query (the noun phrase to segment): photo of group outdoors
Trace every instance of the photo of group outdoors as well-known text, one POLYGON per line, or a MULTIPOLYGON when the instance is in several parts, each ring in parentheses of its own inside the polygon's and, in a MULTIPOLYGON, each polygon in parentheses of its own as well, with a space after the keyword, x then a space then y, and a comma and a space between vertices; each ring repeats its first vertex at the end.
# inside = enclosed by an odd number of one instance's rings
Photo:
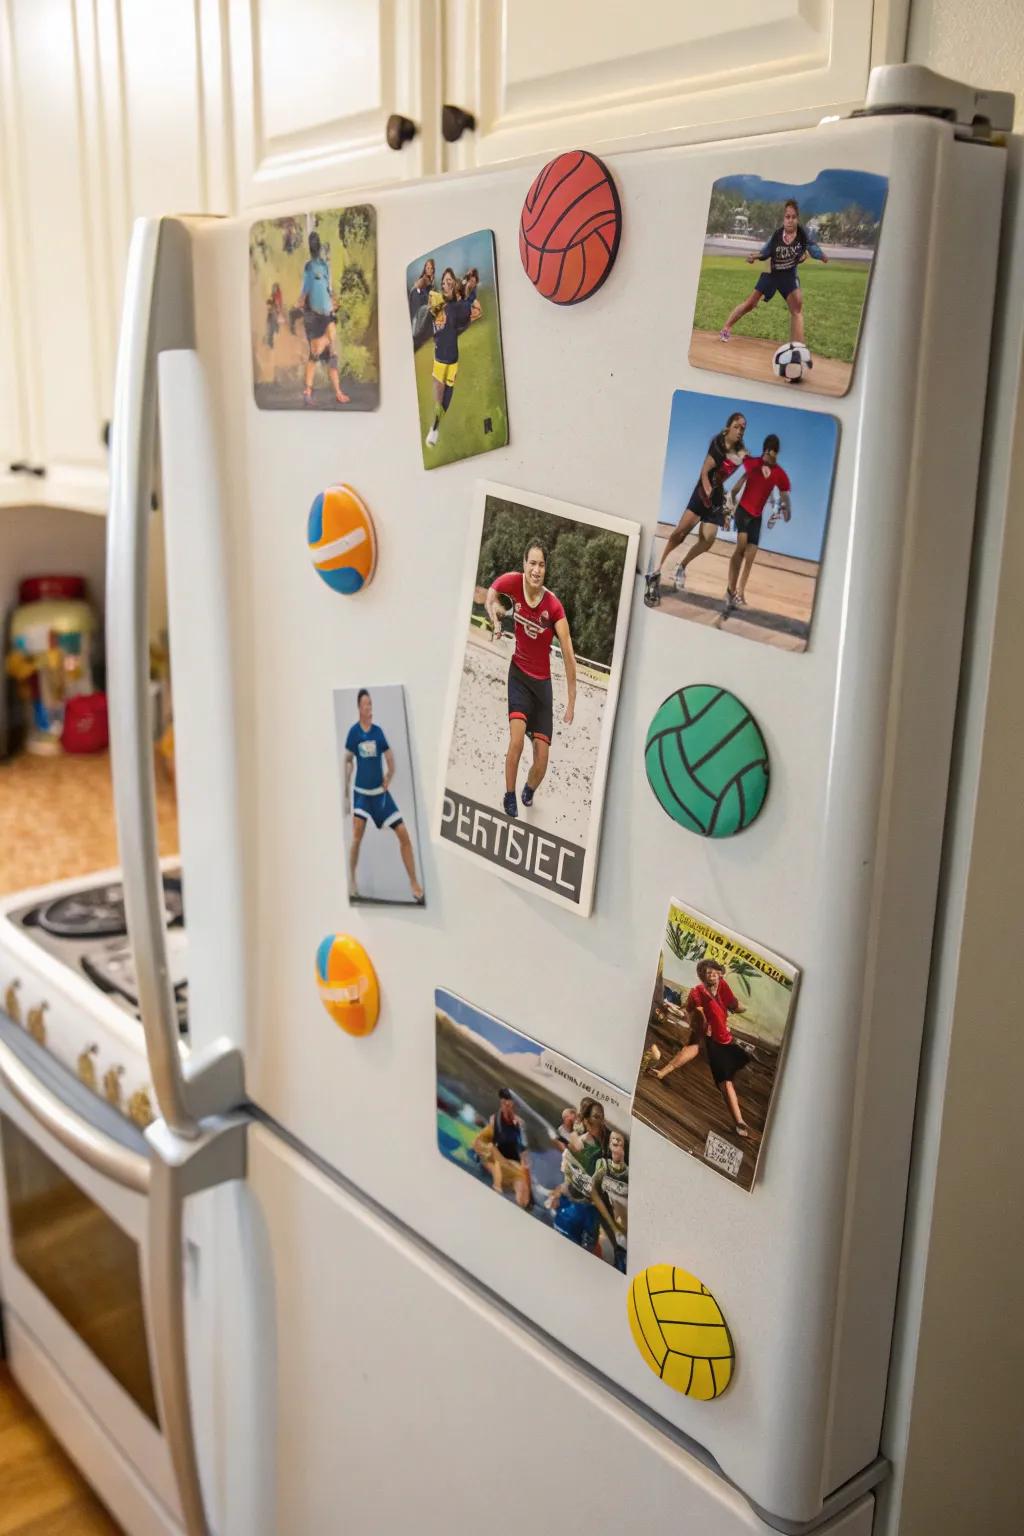
POLYGON ((415 799, 404 690, 399 684, 337 688, 334 692, 334 716, 342 800, 344 853, 349 901, 353 903, 424 904, 415 799))
POLYGON ((633 1104, 633 1117, 749 1191, 756 1174, 792 1011, 799 971, 777 956, 673 900, 668 911, 633 1104))
POLYGON ((840 397, 848 391, 888 186, 887 177, 846 169, 825 169, 811 183, 793 184, 740 173, 716 181, 712 189, 689 354, 693 366, 840 397))
POLYGON ((482 485, 469 546, 464 605, 459 615, 444 742, 445 758, 435 834, 506 879, 526 884, 581 915, 589 914, 593 892, 605 781, 624 653, 639 538, 639 525, 543 497, 529 496, 496 485, 482 485))
POLYGON ((828 519, 838 438, 838 421, 826 414, 680 390, 673 395, 663 474, 660 506, 645 579, 645 603, 667 613, 796 652, 807 648, 828 519))
POLYGON ((447 243, 414 260, 407 269, 406 282, 415 367, 423 463, 427 470, 505 446, 509 437, 493 233, 486 229, 447 243))
POLYGON ((593 1255, 626 1273, 629 1177, 629 1095, 451 993, 440 989, 435 992, 437 1075, 437 1137, 440 1154, 507 1200, 593 1255))
POLYGON ((260 409, 372 410, 378 408, 380 387, 376 215, 373 206, 363 205, 259 221, 251 227, 249 243, 250 302, 254 395, 260 409))

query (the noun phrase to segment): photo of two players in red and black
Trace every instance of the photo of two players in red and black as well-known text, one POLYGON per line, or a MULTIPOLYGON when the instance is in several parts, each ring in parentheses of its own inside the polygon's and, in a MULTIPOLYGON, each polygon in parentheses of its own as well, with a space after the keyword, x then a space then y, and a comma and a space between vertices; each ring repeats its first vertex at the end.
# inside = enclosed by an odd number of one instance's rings
POLYGON ((808 644, 828 518, 839 424, 825 413, 679 390, 672 401, 658 517, 648 559, 644 596, 647 607, 788 650, 803 651, 808 644))
POLYGON ((435 835, 509 879, 526 882, 552 899, 586 915, 592 896, 605 781, 628 622, 639 535, 638 525, 542 497, 483 485, 469 556, 465 596, 467 626, 457 644, 450 690, 443 788, 435 835))

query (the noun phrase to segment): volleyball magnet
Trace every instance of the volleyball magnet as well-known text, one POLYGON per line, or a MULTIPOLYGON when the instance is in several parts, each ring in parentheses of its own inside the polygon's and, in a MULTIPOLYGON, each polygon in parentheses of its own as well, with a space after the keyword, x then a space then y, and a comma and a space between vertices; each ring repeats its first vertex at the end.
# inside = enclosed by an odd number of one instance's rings
POLYGON ((716 838, 729 837, 751 825, 763 806, 769 783, 768 751, 763 735, 746 706, 725 688, 700 683, 681 688, 664 700, 649 725, 645 746, 645 764, 648 780, 660 805, 681 826, 700 835, 716 838))
POLYGON ((622 221, 620 200, 610 172, 600 159, 587 151, 575 150, 557 156, 541 170, 526 195, 520 219, 519 236, 520 257, 526 274, 541 295, 557 305, 577 304, 593 295, 604 283, 616 259, 621 236, 622 221))
POLYGON ((317 984, 321 1002, 334 1022, 351 1035, 363 1036, 373 1031, 378 1022, 380 1005, 378 981, 370 958, 361 944, 349 935, 334 934, 324 938, 317 950, 315 963, 317 984))
POLYGON ((730 1383, 736 1356, 730 1332, 715 1297, 697 1277, 670 1264, 657 1264, 640 1271, 632 1281, 626 1306, 634 1342, 645 1363, 667 1386, 684 1395, 702 1401, 710 1401, 724 1393, 730 1383))
POLYGON ((322 580, 336 592, 351 596, 369 584, 376 570, 377 545, 373 521, 369 510, 354 489, 345 483, 330 486, 316 496, 310 508, 307 527, 307 542, 313 565, 322 580))

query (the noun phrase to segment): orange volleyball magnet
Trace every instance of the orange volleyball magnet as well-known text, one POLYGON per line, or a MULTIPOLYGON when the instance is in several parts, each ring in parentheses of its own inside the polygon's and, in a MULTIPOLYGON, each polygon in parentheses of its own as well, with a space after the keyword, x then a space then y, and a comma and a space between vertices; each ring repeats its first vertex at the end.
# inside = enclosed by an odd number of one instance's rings
POLYGON ((612 174, 600 159, 587 151, 575 150, 561 154, 544 166, 527 192, 520 219, 519 242, 521 261, 529 279, 542 296, 559 305, 577 304, 593 295, 607 279, 618 253, 622 227, 621 205, 612 174))
POLYGON ((372 962, 362 945, 350 935, 334 934, 323 939, 316 953, 316 977, 320 998, 330 1017, 349 1034, 356 1036, 368 1035, 377 1026, 380 1008, 379 986, 372 962))
POLYGON ((367 507, 352 487, 346 484, 335 484, 319 493, 311 504, 307 528, 307 544, 314 567, 323 581, 335 591, 351 596, 370 583, 376 568, 377 546, 373 520, 367 507))

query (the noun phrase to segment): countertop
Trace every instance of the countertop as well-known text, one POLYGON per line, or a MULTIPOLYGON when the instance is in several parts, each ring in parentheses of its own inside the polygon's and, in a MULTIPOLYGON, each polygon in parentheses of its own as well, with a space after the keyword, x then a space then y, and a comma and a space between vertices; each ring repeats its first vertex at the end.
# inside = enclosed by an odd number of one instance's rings
MULTIPOLYGON (((47 758, 23 753, 0 764, 0 895, 115 866, 119 862, 113 804, 109 753, 47 758)), ((173 789, 158 770, 156 781, 158 842, 161 855, 175 854, 178 849, 177 815, 173 789)))

